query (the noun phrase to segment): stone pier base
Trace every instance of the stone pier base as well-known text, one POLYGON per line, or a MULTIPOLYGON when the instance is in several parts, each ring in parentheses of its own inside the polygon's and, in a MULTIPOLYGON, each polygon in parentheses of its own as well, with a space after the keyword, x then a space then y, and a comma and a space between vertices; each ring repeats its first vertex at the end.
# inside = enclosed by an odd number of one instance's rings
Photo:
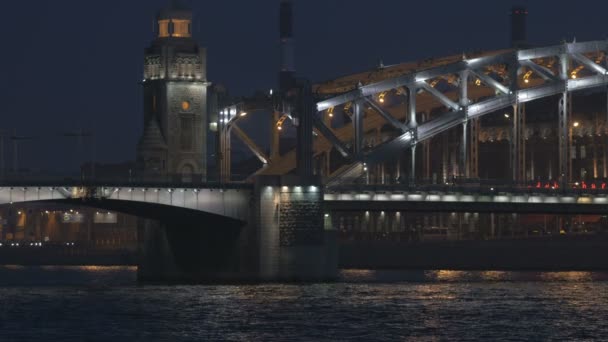
POLYGON ((337 275, 337 244, 335 231, 324 227, 323 190, 319 178, 304 179, 290 176, 274 177, 257 177, 254 193, 256 199, 253 218, 259 233, 259 275, 261 280, 298 281, 323 281, 335 279, 337 275))

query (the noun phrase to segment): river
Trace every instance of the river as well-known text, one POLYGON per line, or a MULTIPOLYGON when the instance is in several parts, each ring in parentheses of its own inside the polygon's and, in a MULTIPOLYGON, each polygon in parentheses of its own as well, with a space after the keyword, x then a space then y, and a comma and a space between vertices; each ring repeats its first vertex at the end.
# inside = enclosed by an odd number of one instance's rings
POLYGON ((517 272, 395 271, 346 270, 341 272, 340 281, 328 284, 284 284, 173 286, 137 284, 135 267, 33 267, 1 266, 0 271, 0 341, 296 341, 373 340, 384 341, 401 340, 424 341, 465 340, 608 340, 608 273, 567 272, 549 273, 517 272))

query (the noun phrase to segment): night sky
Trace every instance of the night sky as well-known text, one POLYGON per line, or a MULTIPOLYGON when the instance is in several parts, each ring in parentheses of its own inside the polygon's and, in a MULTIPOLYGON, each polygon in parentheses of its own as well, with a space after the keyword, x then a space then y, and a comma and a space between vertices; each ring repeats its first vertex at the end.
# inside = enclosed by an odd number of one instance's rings
MULTIPOLYGON (((153 38, 152 26, 156 11, 166 4, 167 0, 89 0, 33 1, 21 0, 2 3, 3 18, 0 25, 3 35, 0 63, 3 67, 0 98, 1 128, 37 138, 21 145, 20 153, 21 166, 51 170, 75 170, 82 157, 74 156, 78 149, 75 138, 60 137, 62 133, 82 129, 93 131, 96 148, 95 159, 106 162, 134 160, 136 143, 142 131, 141 81, 143 66, 143 50, 153 38)), ((388 64, 458 53, 469 50, 503 48, 508 46, 509 36, 508 13, 511 6, 523 2, 478 0, 446 1, 364 0, 295 0, 296 59, 299 75, 319 81, 371 68, 381 59, 388 64)), ((188 2, 194 10, 196 22, 193 26, 196 39, 208 49, 208 73, 210 81, 223 84, 235 95, 252 94, 254 90, 274 88, 278 66, 278 0, 233 0, 211 1, 196 0, 188 2)), ((538 45, 559 43, 562 39, 593 40, 606 38, 608 2, 585 0, 576 1, 536 0, 523 3, 529 8, 529 41, 538 45)))

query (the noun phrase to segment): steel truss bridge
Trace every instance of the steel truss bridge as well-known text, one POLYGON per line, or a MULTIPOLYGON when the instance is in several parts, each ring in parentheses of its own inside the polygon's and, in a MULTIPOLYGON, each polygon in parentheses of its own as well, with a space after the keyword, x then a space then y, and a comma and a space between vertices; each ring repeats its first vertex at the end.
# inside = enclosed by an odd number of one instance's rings
MULTIPOLYGON (((322 161, 321 171, 330 186, 364 175, 368 166, 392 160, 407 150, 411 150, 410 181, 416 180, 416 149, 420 144, 427 151, 430 139, 458 126, 462 127, 458 165, 453 166, 460 178, 478 178, 480 130, 480 117, 507 108, 512 109, 511 127, 508 135, 513 182, 526 182, 526 103, 533 101, 559 95, 559 109, 557 130, 559 157, 559 181, 563 188, 571 179, 569 148, 571 141, 571 94, 576 91, 608 87, 608 41, 567 42, 560 45, 519 50, 504 50, 447 57, 391 66, 382 66, 370 72, 350 76, 314 86, 316 97, 323 99, 316 103, 316 114, 313 119, 315 136, 313 149, 315 157, 322 161), (330 170, 331 151, 338 151, 346 161, 340 168, 330 170), (331 123, 331 118, 343 113, 352 124, 335 127, 331 123), (387 128, 391 129, 389 134, 379 134, 387 128)), ((222 109, 219 116, 220 154, 225 157, 220 164, 220 173, 224 180, 230 179, 230 136, 233 131, 254 153, 265 166, 256 173, 264 175, 280 175, 292 172, 296 166, 296 150, 279 155, 279 133, 284 121, 292 117, 291 108, 284 105, 273 105, 270 155, 266 154, 236 123, 253 107, 245 103, 222 109)))

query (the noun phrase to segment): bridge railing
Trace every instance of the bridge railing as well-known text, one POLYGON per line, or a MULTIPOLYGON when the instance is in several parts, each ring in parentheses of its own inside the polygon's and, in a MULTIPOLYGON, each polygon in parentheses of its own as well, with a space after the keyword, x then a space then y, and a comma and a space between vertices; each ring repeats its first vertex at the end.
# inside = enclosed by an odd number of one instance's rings
POLYGON ((508 180, 476 179, 463 179, 455 178, 448 181, 440 183, 430 180, 417 180, 415 184, 411 184, 406 181, 400 180, 394 180, 391 182, 384 182, 383 184, 370 182, 360 178, 356 178, 350 180, 346 179, 338 184, 327 187, 326 192, 431 192, 477 194, 498 195, 502 193, 515 194, 543 194, 576 195, 608 195, 608 180, 599 180, 584 182, 579 182, 569 183, 566 188, 562 188, 557 181, 532 181, 524 183, 519 183, 508 180))

